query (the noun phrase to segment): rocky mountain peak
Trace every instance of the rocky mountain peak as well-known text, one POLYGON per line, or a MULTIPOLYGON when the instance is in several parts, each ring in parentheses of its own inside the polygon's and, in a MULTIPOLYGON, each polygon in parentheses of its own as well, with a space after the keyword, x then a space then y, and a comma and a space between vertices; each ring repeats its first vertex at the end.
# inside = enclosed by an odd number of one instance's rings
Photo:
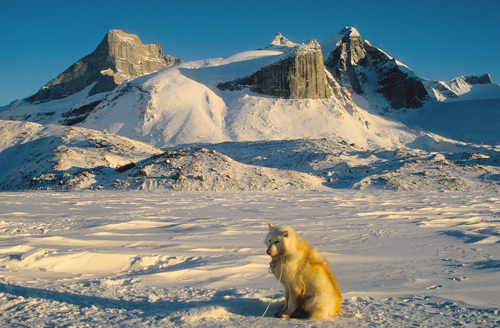
POLYGON ((36 94, 26 99, 29 102, 40 102, 64 98, 80 91, 92 84, 96 83, 88 95, 111 91, 125 80, 155 72, 183 61, 170 56, 164 56, 160 45, 143 45, 138 36, 114 29, 107 32, 104 38, 98 46, 95 51, 79 60, 65 71, 42 87, 36 94))
POLYGON ((364 48, 362 40, 356 28, 344 27, 333 40, 337 41, 332 51, 325 58, 325 66, 337 79, 341 84, 349 87, 354 92, 358 94, 365 94, 362 84, 358 76, 358 66, 366 66, 366 52, 364 48))
POLYGON ((293 47, 298 45, 290 41, 280 33, 279 34, 278 32, 271 43, 272 46, 280 46, 293 47))
POLYGON ((338 33, 346 36, 353 37, 361 37, 360 33, 354 27, 350 27, 346 26, 338 33))
POLYGON ((340 83, 348 88, 353 92, 360 95, 365 95, 369 94, 374 96, 381 95, 385 98, 389 106, 396 109, 403 108, 414 108, 421 107, 428 94, 421 81, 405 66, 379 49, 373 46, 367 41, 363 41, 358 31, 351 27, 346 27, 339 32, 337 36, 328 41, 331 48, 325 58, 325 66, 340 83), (336 43, 332 48, 332 42, 336 43))

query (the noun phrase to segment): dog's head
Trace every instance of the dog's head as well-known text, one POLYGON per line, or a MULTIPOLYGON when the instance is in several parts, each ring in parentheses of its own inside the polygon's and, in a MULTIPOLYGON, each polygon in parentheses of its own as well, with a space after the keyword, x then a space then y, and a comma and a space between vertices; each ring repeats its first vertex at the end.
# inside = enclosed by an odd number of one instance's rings
POLYGON ((281 226, 275 226, 269 223, 269 231, 264 242, 267 246, 267 254, 274 258, 275 257, 286 255, 293 247, 293 240, 295 235, 295 231, 291 227, 281 226))

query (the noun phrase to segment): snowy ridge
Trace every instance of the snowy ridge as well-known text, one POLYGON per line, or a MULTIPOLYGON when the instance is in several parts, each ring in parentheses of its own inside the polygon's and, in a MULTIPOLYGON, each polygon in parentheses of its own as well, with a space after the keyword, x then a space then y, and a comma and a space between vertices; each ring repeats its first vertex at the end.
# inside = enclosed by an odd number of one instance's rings
POLYGON ((491 80, 488 74, 480 76, 462 76, 446 82, 440 81, 433 81, 422 78, 420 78, 431 96, 432 95, 437 101, 456 101, 482 99, 500 99, 500 86, 496 84, 491 83, 491 80), (458 99, 454 99, 460 96, 463 96, 458 99), (483 82, 477 82, 478 80, 483 82))
POLYGON ((290 41, 280 33, 277 33, 275 37, 271 43, 272 46, 280 46, 293 47, 297 45, 297 44, 290 41))
MULTIPOLYGON (((110 134, 82 128, 52 125, 44 126, 33 123, 0 120, 1 152, 4 157, 2 171, 0 175, 0 190, 37 190, 128 189, 177 191, 274 190, 301 190, 343 188, 363 190, 374 189, 391 189, 403 191, 434 190, 498 190, 500 174, 500 149, 491 146, 467 144, 429 134, 412 135, 406 142, 406 147, 379 147, 375 141, 370 147, 335 138, 213 143, 174 147, 162 150, 141 142, 110 134)), ((394 133, 398 125, 385 133, 394 133)))
MULTIPOLYGON (((215 86, 220 82, 227 81, 250 74, 260 67, 281 59, 282 52, 263 50, 243 53, 223 59, 214 59, 177 65, 151 75, 133 80, 123 84, 109 95, 80 126, 125 136, 161 147, 192 143, 210 143, 228 141, 247 141, 333 137, 337 135, 346 138, 352 135, 353 142, 366 144, 366 140, 377 140, 381 143, 399 143, 402 136, 395 139, 383 140, 366 126, 384 124, 382 120, 359 109, 354 116, 345 110, 346 106, 336 98, 317 100, 285 100, 254 94, 248 90, 234 91, 220 91, 215 86), (359 131, 358 136, 354 136, 350 131, 359 131)), ((314 42, 303 47, 317 47, 314 42)))
MULTIPOLYGON (((102 93, 91 96, 88 95, 90 91, 95 85, 95 83, 93 83, 81 91, 65 98, 61 99, 38 103, 31 103, 25 100, 18 100, 10 104, 4 111, 0 111, 0 119, 9 120, 14 120, 34 122, 41 124, 65 124, 66 118, 71 117, 78 116, 78 114, 74 115, 71 112, 76 109, 78 109, 90 104, 99 103, 108 93, 102 93)), ((94 105, 92 109, 96 106, 94 105)))

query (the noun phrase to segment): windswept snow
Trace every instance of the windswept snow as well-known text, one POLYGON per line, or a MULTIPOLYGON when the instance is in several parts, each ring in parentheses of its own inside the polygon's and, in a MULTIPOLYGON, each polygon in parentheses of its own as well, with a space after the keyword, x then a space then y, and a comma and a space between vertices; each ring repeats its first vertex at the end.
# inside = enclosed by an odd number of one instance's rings
POLYGON ((400 112, 387 113, 387 116, 415 129, 423 129, 450 139, 468 143, 477 144, 500 145, 500 135, 498 122, 500 122, 500 86, 496 84, 470 84, 465 82, 463 78, 458 78, 448 82, 434 82, 422 80, 430 95, 434 95, 438 101, 429 101, 421 108, 400 112))
POLYGON ((320 192, 204 193, 115 192, 105 191, 63 193, 0 193, 0 228, 2 235, 0 250, 0 324, 5 327, 24 326, 191 327, 252 326, 264 312, 276 284, 275 278, 267 272, 269 260, 263 242, 267 229, 267 222, 290 225, 327 257, 337 276, 344 298, 342 315, 324 321, 292 320, 286 322, 272 315, 284 297, 283 289, 279 288, 275 301, 259 326, 296 327, 405 327, 410 326, 447 327, 492 327, 500 325, 499 304, 499 223, 500 199, 497 193, 405 193, 383 192, 363 193, 343 190, 320 192))

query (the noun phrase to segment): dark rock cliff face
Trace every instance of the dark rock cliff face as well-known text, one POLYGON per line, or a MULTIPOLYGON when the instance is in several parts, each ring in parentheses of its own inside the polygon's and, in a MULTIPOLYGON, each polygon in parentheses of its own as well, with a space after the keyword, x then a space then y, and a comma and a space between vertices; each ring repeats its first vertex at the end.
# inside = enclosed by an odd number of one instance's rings
POLYGON ((463 76, 463 78, 465 82, 473 85, 476 84, 490 84, 492 83, 491 76, 488 74, 483 74, 481 75, 473 75, 463 76))
POLYGON ((320 45, 314 40, 291 48, 281 59, 274 63, 263 67, 249 76, 216 85, 221 90, 227 90, 232 91, 247 88, 254 92, 265 95, 288 99, 317 99, 328 98, 332 96, 332 92, 327 81, 320 45))
POLYGON ((398 109, 401 108, 417 108, 422 107, 424 102, 428 96, 426 89, 418 77, 413 74, 402 71, 396 61, 380 50, 372 46, 366 41, 363 46, 372 65, 378 79, 378 83, 381 87, 375 91, 381 93, 389 102, 392 108, 398 109))
POLYGON ((360 36, 356 33, 350 33, 350 29, 345 28, 338 34, 342 34, 343 36, 336 49, 333 50, 325 60, 325 66, 342 85, 347 85, 351 87, 353 92, 360 94, 364 94, 364 90, 359 76, 359 69, 368 65, 368 62, 366 58, 366 53, 363 47, 363 43, 360 36))
POLYGON ((155 72, 183 61, 170 56, 163 55, 160 45, 143 45, 139 38, 135 35, 118 30, 110 30, 95 51, 81 59, 43 87, 34 95, 26 99, 30 103, 59 99, 63 98, 80 91, 91 84, 97 82, 88 95, 110 91, 127 79, 136 77, 155 72))
POLYGON ((353 28, 345 27, 338 35, 339 41, 335 49, 331 51, 325 60, 325 66, 341 84, 348 87, 351 91, 364 96, 368 92, 373 91, 383 95, 392 108, 416 108, 421 107, 428 96, 426 89, 418 77, 413 74, 408 68, 402 68, 395 60, 379 49, 373 46, 367 41, 363 42, 358 32, 353 28), (375 76, 375 81, 370 78, 375 76))

